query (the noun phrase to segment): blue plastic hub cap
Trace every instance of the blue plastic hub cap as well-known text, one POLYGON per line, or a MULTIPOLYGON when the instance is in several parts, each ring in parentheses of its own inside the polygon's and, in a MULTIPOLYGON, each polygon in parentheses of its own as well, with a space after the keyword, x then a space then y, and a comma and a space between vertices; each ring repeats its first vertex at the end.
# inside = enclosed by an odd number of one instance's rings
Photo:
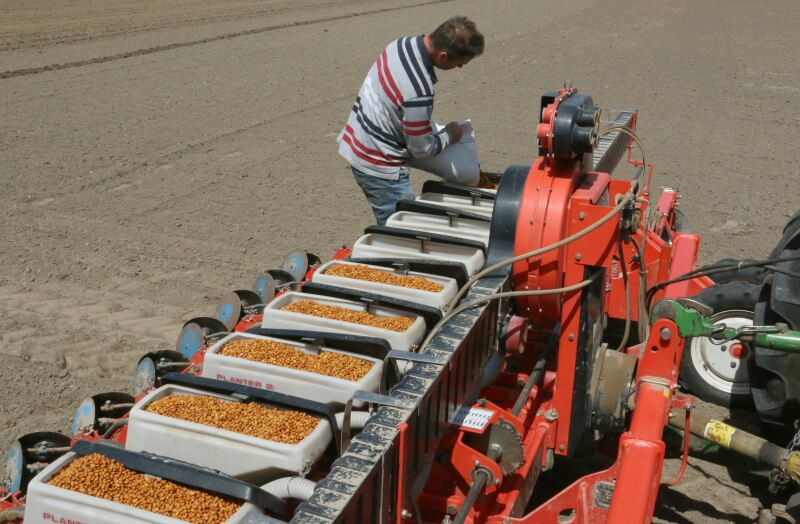
POLYGON ((288 254, 285 259, 283 265, 283 269, 289 273, 295 281, 302 281, 308 270, 308 259, 307 254, 303 251, 297 250, 299 251, 294 251, 288 254))
POLYGON ((274 278, 270 275, 263 275, 258 277, 254 285, 254 289, 265 304, 269 302, 274 298, 275 290, 274 278))
POLYGON ((91 397, 83 400, 77 409, 73 420, 72 429, 72 436, 75 436, 93 427, 95 422, 96 410, 94 401, 91 397))
POLYGON ((226 324, 230 321, 234 314, 234 308, 233 304, 229 303, 224 303, 219 309, 219 318, 222 322, 226 324))
POLYGON ((135 397, 155 387, 156 377, 156 365, 152 358, 146 357, 141 359, 137 367, 134 380, 133 393, 135 397))
POLYGON ((178 351, 185 357, 190 360, 201 348, 204 342, 204 340, 200 328, 195 324, 188 324, 182 331, 179 337, 178 351))
POLYGON ((11 445, 7 455, 7 459, 3 476, 2 483, 0 483, 0 487, 11 493, 15 493, 21 489, 22 482, 25 465, 24 464, 24 456, 22 446, 18 440, 11 445))

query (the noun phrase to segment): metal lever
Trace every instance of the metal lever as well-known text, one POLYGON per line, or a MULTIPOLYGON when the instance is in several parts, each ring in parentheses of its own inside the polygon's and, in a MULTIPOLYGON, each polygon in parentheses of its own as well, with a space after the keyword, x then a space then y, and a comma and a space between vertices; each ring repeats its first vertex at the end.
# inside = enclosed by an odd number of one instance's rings
POLYGON ((403 409, 412 409, 417 405, 414 401, 405 399, 397 398, 387 395, 378 394, 373 392, 361 390, 357 390, 354 394, 352 398, 353 401, 359 401, 374 405, 378 405, 403 409))
POLYGON ((450 357, 447 355, 437 355, 429 353, 417 353, 408 351, 396 350, 391 350, 387 355, 388 359, 407 361, 417 363, 433 364, 442 366, 448 363, 450 357))
POLYGON ((391 264, 395 272, 400 274, 404 276, 408 275, 410 268, 410 263, 407 261, 400 262, 395 262, 391 264))
POLYGON ((697 300, 690 298, 686 298, 685 297, 681 298, 673 299, 683 305, 689 308, 694 309, 704 316, 712 316, 714 312, 713 308, 697 300))
POLYGON ((309 347, 309 351, 314 355, 319 355, 321 352, 324 344, 324 340, 320 337, 304 337, 300 339, 307 343, 309 347))
POLYGON ((392 370, 398 380, 404 375, 407 370, 398 365, 397 361, 402 361, 429 364, 443 366, 449 362, 449 356, 438 356, 430 353, 420 354, 412 351, 392 350, 387 354, 380 381, 380 392, 388 391, 389 371, 392 370))
POLYGON ((353 399, 351 398, 346 402, 344 407, 342 425, 340 429, 341 434, 340 449, 339 456, 342 456, 349 445, 352 436, 351 425, 351 416, 353 399))
POLYGON ((458 217, 457 213, 447 211, 446 214, 448 218, 448 226, 452 228, 453 226, 454 228, 454 219, 458 217))

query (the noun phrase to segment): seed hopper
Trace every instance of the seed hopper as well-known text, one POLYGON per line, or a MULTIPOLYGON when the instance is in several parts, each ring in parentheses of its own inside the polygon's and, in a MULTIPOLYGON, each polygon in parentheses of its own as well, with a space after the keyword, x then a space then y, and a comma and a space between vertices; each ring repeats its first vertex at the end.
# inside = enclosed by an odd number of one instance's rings
MULTIPOLYGON (((774 384, 791 380, 774 372, 779 355, 792 364, 800 343, 797 307, 800 220, 790 221, 781 244, 767 261, 721 263, 709 268, 697 268, 700 238, 682 225, 676 190, 652 191, 653 166, 637 151, 636 111, 601 113, 590 96, 568 87, 541 97, 537 156, 531 161, 482 178, 500 183, 495 190, 427 181, 418 200, 400 202, 386 226, 374 226, 327 262, 303 251, 291 252, 282 268, 262 273, 252 289, 225 294, 214 317, 198 317, 185 325, 175 349, 147 353, 138 364, 133 394, 101 394, 86 400, 77 411, 71 437, 46 432, 22 436, 9 453, 0 519, 29 523, 198 522, 397 523, 624 523, 652 521, 661 483, 681 481, 692 433, 773 467, 775 490, 796 491, 800 454, 704 415, 686 390, 699 391, 698 383, 683 380, 693 340, 731 355, 724 365, 750 369, 758 412, 773 429, 797 418, 789 387, 776 405, 774 384), (224 517, 175 504, 183 513, 170 513, 152 501, 108 500, 112 493, 82 493, 81 467, 102 479, 113 466, 118 475, 140 475, 193 490, 190 502, 207 495, 236 504, 224 517), (699 297, 708 296, 727 274, 768 266, 751 322, 725 324, 699 297), (153 403, 176 395, 227 403, 232 419, 194 404, 192 417, 148 412, 153 403), (242 407, 258 409, 257 426, 276 415, 291 435, 305 419, 311 429, 290 443, 275 442, 274 432, 248 437, 242 407), (664 479, 665 433, 672 426, 683 438, 683 465, 676 479, 664 479), (600 456, 599 465, 556 483, 553 470, 585 456, 600 456)), ((141 490, 176 489, 162 483, 141 490)), ((797 511, 790 498, 785 511, 797 511)))

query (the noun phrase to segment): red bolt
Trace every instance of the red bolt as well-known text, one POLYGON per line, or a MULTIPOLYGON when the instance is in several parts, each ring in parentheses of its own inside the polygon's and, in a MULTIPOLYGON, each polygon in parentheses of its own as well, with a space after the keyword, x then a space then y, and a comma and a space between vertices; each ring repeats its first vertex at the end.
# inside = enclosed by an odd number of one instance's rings
POLYGON ((748 351, 747 347, 743 344, 739 343, 735 343, 730 346, 730 354, 733 358, 738 359, 742 359, 747 357, 748 351))

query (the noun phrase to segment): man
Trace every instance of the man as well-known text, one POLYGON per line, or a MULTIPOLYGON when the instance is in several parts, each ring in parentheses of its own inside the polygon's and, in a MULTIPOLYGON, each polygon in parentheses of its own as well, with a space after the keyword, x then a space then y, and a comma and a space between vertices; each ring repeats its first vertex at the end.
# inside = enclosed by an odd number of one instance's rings
POLYGON ((458 15, 444 22, 432 34, 401 38, 392 42, 383 50, 364 81, 344 129, 339 136, 339 152, 350 164, 354 177, 371 205, 378 224, 382 226, 393 212, 398 201, 415 197, 409 178, 409 161, 436 156, 450 145, 458 143, 462 137, 462 127, 453 121, 437 133, 432 120, 433 104, 437 78, 434 69, 448 70, 462 67, 484 51, 484 38, 470 19, 458 15))

